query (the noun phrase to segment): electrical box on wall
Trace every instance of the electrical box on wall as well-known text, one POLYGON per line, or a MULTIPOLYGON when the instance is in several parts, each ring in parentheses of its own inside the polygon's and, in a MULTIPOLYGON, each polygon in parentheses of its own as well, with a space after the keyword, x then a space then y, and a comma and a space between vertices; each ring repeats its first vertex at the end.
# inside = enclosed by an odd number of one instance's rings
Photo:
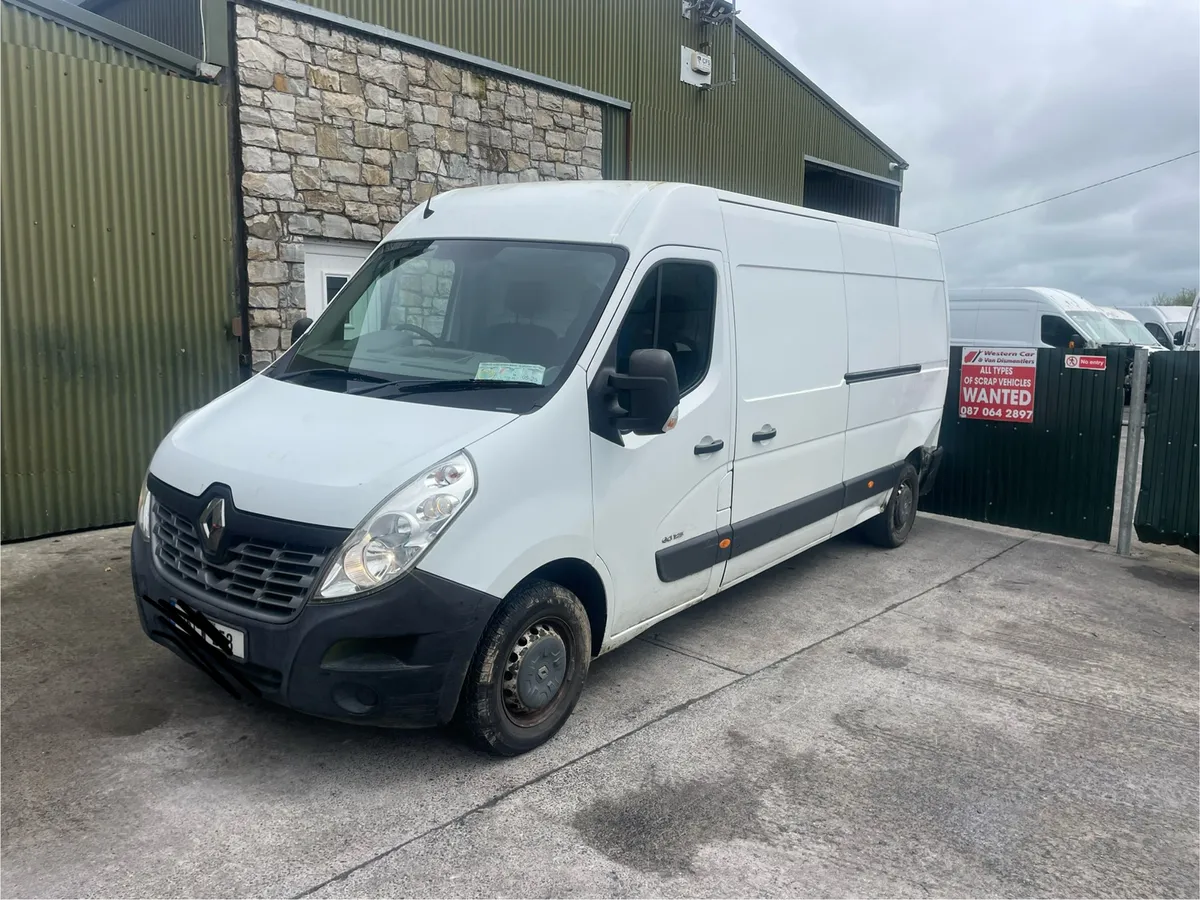
POLYGON ((711 85, 712 77, 712 61, 709 55, 685 46, 681 46, 681 57, 680 80, 687 84, 700 87, 711 85))

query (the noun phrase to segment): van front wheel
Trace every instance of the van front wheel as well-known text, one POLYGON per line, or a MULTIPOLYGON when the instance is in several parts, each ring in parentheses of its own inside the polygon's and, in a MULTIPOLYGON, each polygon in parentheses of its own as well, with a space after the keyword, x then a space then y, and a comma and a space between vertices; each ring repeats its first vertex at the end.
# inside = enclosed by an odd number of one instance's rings
POLYGON ((591 657, 591 632, 586 612, 575 594, 558 584, 538 580, 518 588, 499 609, 485 631, 468 670, 458 717, 474 743, 496 755, 515 756, 533 749, 549 740, 563 725, 577 703, 585 681, 591 657))
POLYGON ((906 463, 901 470, 897 484, 885 509, 878 515, 861 525, 861 534, 870 542, 885 548, 895 548, 901 546, 908 538, 916 517, 918 491, 918 473, 911 464, 906 463))

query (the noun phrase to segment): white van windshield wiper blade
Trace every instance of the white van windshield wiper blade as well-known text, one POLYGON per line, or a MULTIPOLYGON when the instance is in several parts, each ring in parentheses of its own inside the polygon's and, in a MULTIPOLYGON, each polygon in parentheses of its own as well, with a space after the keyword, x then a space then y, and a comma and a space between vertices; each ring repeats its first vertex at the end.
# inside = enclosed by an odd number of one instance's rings
POLYGON ((390 380, 381 376, 333 367, 318 367, 300 370, 293 370, 277 375, 271 375, 275 380, 288 381, 307 375, 324 376, 330 376, 368 382, 374 385, 391 384, 390 380))
POLYGON ((397 395, 420 393, 445 392, 479 389, 528 388, 539 388, 544 385, 528 382, 487 379, 431 379, 429 380, 397 380, 368 386, 358 390, 347 392, 356 395, 363 395, 379 393, 392 388, 397 395))

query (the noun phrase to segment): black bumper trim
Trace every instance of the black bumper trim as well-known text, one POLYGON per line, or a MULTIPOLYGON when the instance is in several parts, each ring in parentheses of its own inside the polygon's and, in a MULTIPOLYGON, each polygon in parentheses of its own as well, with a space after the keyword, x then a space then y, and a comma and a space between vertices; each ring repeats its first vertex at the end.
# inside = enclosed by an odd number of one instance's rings
POLYGON ((150 544, 134 532, 130 554, 138 616, 146 634, 207 674, 232 693, 249 693, 304 713, 332 719, 398 727, 419 727, 445 724, 453 717, 469 664, 484 629, 501 601, 497 598, 415 569, 391 585, 361 598, 332 603, 308 603, 295 618, 285 622, 269 622, 234 613, 196 597, 184 595, 162 578, 151 560, 150 544), (192 633, 181 633, 172 619, 180 614, 170 601, 182 599, 192 611, 212 622, 245 632, 245 660, 233 659, 192 633), (364 655, 346 657, 347 665, 329 665, 326 657, 331 647, 365 647, 364 655), (385 660, 370 656, 382 646, 392 657, 385 660))

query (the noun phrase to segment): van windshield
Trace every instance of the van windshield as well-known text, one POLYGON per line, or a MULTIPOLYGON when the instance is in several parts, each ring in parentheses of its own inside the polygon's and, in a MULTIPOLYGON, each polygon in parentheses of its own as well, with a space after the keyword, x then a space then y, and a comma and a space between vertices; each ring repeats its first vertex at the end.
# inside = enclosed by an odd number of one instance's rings
POLYGON ((529 408, 544 400, 545 389, 556 389, 583 349, 628 256, 623 248, 581 244, 451 239, 386 243, 378 248, 285 358, 284 365, 272 367, 269 375, 324 389, 479 408, 513 409, 515 404, 529 408))
POLYGON ((1128 341, 1138 346, 1159 347, 1159 343, 1141 322, 1132 319, 1114 318, 1109 318, 1109 322, 1122 333, 1128 341))
POLYGON ((1073 324, 1077 326, 1083 336, 1100 345, 1109 344, 1128 344, 1133 342, 1120 331, 1112 320, 1099 311, 1081 310, 1070 310, 1068 315, 1073 324))

